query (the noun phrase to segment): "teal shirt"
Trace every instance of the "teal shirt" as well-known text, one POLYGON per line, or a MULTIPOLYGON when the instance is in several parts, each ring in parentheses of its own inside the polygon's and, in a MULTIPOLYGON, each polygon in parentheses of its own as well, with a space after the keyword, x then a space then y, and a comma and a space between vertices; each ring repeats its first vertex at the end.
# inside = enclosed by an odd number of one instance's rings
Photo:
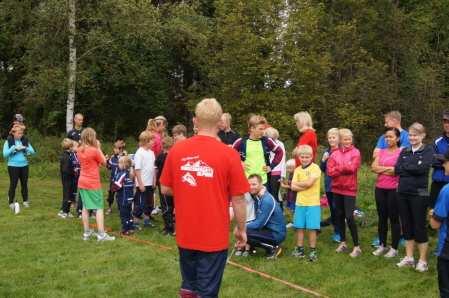
POLYGON ((17 167, 24 167, 28 165, 28 163, 27 156, 35 154, 35 150, 34 149, 31 145, 32 144, 28 143, 28 147, 24 150, 20 151, 15 150, 19 147, 23 145, 22 144, 21 140, 15 140, 15 145, 9 147, 8 141, 5 141, 3 148, 3 156, 8 162, 8 166, 17 167))

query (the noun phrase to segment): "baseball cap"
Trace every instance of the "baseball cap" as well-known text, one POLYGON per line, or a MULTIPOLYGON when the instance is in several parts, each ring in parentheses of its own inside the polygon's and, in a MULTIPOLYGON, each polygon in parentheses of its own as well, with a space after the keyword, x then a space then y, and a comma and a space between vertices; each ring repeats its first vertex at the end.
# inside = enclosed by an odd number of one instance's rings
POLYGON ((449 111, 444 111, 442 115, 443 120, 449 120, 449 111))
POLYGON ((438 160, 442 162, 449 161, 449 151, 444 154, 435 154, 434 157, 438 160))

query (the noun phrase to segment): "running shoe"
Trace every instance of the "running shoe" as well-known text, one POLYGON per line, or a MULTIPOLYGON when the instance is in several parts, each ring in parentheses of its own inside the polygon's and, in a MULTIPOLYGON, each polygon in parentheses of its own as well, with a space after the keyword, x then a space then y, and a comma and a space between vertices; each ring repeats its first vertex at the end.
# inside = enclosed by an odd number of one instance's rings
POLYGON ((392 258, 397 256, 398 255, 398 251, 396 249, 392 248, 390 248, 388 252, 383 256, 386 258, 392 258))
POLYGON ((399 263, 395 264, 400 268, 409 267, 415 267, 415 263, 413 258, 407 256, 402 259, 401 259, 399 263))
POLYGON ((279 246, 276 246, 267 253, 267 257, 266 258, 270 260, 274 260, 278 258, 277 257, 281 254, 282 250, 283 249, 279 246))
POLYGON ((318 256, 316 250, 312 250, 309 254, 308 256, 308 260, 311 262, 314 262, 318 260, 318 256))
POLYGON ((296 247, 295 248, 292 253, 291 255, 294 257, 299 258, 304 258, 305 256, 304 248, 300 248, 296 247))
POLYGON ((353 251, 348 255, 353 258, 359 257, 362 253, 362 250, 360 248, 356 247, 354 247, 353 251))
POLYGON ((343 253, 347 251, 347 248, 346 244, 342 243, 339 243, 341 244, 337 247, 336 252, 339 253, 343 253))
POLYGON ((90 239, 91 237, 95 237, 96 235, 94 231, 92 230, 87 230, 89 231, 85 231, 83 234, 83 240, 86 241, 90 239))
POLYGON ((428 271, 428 264, 426 262, 418 261, 417 266, 416 264, 415 270, 419 272, 424 272, 428 271))
POLYGON ((14 205, 14 212, 16 215, 20 213, 20 206, 18 202, 15 202, 14 205))
POLYGON ((106 232, 101 233, 103 234, 97 234, 97 241, 101 242, 104 241, 111 241, 115 240, 115 237, 113 236, 108 235, 106 232))
POLYGON ((380 246, 374 251, 371 253, 375 256, 379 256, 383 255, 388 252, 388 248, 381 245, 382 246, 380 246))

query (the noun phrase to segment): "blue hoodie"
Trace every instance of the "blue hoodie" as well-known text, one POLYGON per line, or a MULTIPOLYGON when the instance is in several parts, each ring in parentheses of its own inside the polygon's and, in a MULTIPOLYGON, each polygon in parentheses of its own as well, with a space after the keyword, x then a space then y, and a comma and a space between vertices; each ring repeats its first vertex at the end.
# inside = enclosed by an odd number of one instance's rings
MULTIPOLYGON (((432 165, 434 169, 433 172, 432 176, 432 180, 436 182, 442 182, 446 183, 449 182, 449 176, 445 176, 443 165, 442 167, 442 162, 435 159, 432 165)), ((435 154, 439 154, 444 155, 449 149, 449 137, 445 135, 442 135, 434 141, 434 148, 435 154)))
POLYGON ((265 193, 260 197, 256 197, 255 201, 256 211, 256 218, 252 221, 248 222, 246 227, 249 229, 260 230, 264 228, 270 230, 273 234, 274 239, 279 243, 285 240, 286 234, 286 227, 284 217, 282 210, 280 206, 269 192, 265 190, 265 193))
POLYGON ((23 146, 21 140, 15 140, 14 139, 15 143, 13 146, 9 147, 8 141, 5 141, 3 148, 3 156, 8 162, 8 166, 15 167, 24 167, 28 165, 28 161, 26 156, 35 154, 35 150, 34 149, 29 142, 28 145, 24 150, 18 151, 17 152, 17 148, 23 146))

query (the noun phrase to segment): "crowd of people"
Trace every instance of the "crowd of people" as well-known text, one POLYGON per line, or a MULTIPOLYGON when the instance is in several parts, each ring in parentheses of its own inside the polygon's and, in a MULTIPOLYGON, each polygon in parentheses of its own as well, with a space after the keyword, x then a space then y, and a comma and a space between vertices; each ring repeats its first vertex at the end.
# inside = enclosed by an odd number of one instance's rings
MULTIPOLYGON (((281 254, 288 228, 295 228, 296 245, 290 250, 293 258, 306 258, 313 263, 318 260, 318 234, 324 222, 329 222, 333 228, 332 240, 337 242, 335 251, 356 258, 362 256, 355 214, 357 208, 358 172, 361 166, 361 154, 354 144, 353 132, 346 128, 330 128, 327 133, 327 144, 322 156, 318 157, 318 139, 309 112, 299 112, 293 117, 299 132, 298 144, 291 153, 287 152, 277 130, 262 115, 249 115, 246 134, 241 136, 231 128, 232 118, 229 113, 224 113, 216 99, 205 99, 196 106, 193 137, 189 137, 186 126, 179 124, 174 126, 169 137, 166 117, 159 116, 149 120, 146 129, 138 136, 139 146, 135 154, 127 154, 125 141, 121 137, 115 140, 111 156, 105 155, 93 128, 83 128, 83 115, 75 114, 74 127, 63 141, 60 168, 62 184, 62 203, 58 216, 63 218, 72 217, 71 208, 82 218, 84 229, 83 240, 95 237, 99 241, 115 240, 104 230, 104 214, 110 214, 115 200, 119 210, 122 235, 129 235, 146 227, 154 227, 155 195, 157 191, 164 224, 163 234, 175 236, 179 249, 182 280, 181 297, 217 296, 228 252, 230 219, 235 218, 236 257, 252 256, 258 248, 264 249, 267 259, 275 259, 281 254), (105 166, 111 171, 105 212, 99 168, 105 166), (330 218, 322 220, 322 202, 323 196, 329 206, 330 218), (98 231, 94 232, 90 227, 88 219, 95 216, 98 231), (350 252, 346 236, 346 226, 351 234, 352 246, 350 252), (322 178, 325 192, 321 194, 322 178)), ((373 151, 372 171, 377 177, 373 192, 378 213, 378 233, 372 254, 390 259, 397 257, 400 240, 405 239, 405 255, 396 265, 401 268, 411 267, 420 272, 428 271, 428 223, 439 230, 439 242, 437 246, 439 286, 442 297, 449 297, 449 239, 447 235, 449 220, 449 112, 444 112, 442 118, 443 134, 434 140, 433 144, 425 144, 426 131, 422 124, 415 122, 406 130, 401 127, 401 115, 397 110, 385 114, 385 128, 373 151), (432 168, 432 182, 429 189, 428 180, 432 168), (419 257, 415 262, 415 247, 419 257)), ((2 153, 7 160, 10 179, 9 202, 11 209, 17 214, 21 207, 15 199, 15 189, 20 179, 24 206, 29 208, 27 183, 28 173, 27 156, 36 154, 30 142, 24 135, 24 118, 17 114, 2 153)))

